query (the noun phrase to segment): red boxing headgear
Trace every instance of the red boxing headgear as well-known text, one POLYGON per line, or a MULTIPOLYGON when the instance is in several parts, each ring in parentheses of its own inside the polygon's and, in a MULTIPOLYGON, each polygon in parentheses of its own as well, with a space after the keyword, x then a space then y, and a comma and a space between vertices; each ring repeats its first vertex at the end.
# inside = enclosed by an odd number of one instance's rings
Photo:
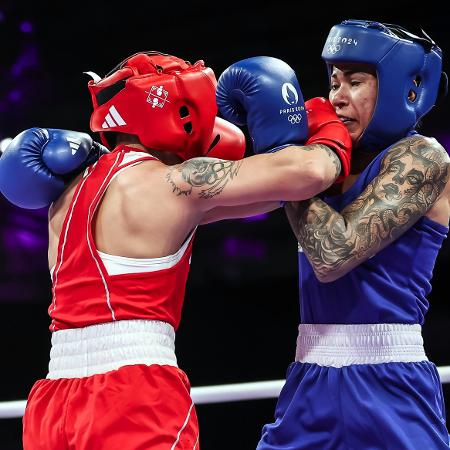
POLYGON ((175 153, 184 160, 205 154, 208 150, 217 112, 215 93, 217 82, 213 71, 200 60, 193 64, 176 57, 156 52, 145 52, 133 55, 121 63, 103 79, 89 81, 88 86, 91 94, 94 109, 90 121, 91 130, 100 133, 101 140, 107 147, 112 148, 105 136, 105 132, 118 132, 136 135, 144 146, 157 150, 175 153))

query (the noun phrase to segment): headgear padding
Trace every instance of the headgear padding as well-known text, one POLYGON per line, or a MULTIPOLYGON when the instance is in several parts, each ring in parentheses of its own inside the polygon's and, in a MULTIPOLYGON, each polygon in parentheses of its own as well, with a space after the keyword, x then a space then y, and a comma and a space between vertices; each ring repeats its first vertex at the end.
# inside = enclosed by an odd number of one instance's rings
POLYGON ((100 132, 102 142, 111 149, 111 145, 105 137, 105 132, 118 132, 136 135, 144 146, 157 150, 175 153, 184 160, 197 156, 201 156, 207 152, 217 112, 217 107, 215 99, 216 79, 212 70, 204 65, 203 60, 192 64, 177 57, 156 52, 146 52, 133 55, 121 63, 103 79, 90 81, 88 85, 91 95, 94 109, 91 116, 90 125, 92 131, 100 132))
POLYGON ((419 37, 396 25, 360 20, 345 20, 341 24, 333 26, 329 34, 322 52, 322 57, 327 64, 329 77, 333 66, 342 63, 362 63, 372 65, 376 70, 378 82, 378 92, 376 104, 372 118, 358 143, 373 150, 381 150, 407 135, 408 131, 414 129, 417 123, 435 104, 440 87, 446 89, 447 77, 442 71, 442 51, 423 31, 423 36, 419 37), (410 93, 416 94, 408 98, 410 93))

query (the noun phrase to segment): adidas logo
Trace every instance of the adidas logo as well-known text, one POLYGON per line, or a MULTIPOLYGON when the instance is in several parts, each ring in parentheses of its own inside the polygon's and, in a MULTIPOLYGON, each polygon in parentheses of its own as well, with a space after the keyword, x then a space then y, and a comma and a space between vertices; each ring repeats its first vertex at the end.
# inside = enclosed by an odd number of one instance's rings
POLYGON ((80 146, 81 145, 81 141, 78 140, 73 137, 67 137, 66 139, 70 146, 72 155, 74 155, 80 146))
POLYGON ((112 128, 114 127, 126 125, 126 123, 121 116, 113 104, 109 109, 109 111, 105 118, 105 120, 102 125, 102 128, 112 128))

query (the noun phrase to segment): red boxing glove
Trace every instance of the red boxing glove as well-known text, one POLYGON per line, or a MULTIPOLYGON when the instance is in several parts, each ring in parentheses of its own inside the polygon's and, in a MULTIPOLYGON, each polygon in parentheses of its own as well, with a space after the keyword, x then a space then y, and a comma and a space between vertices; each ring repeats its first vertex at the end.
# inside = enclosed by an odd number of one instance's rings
POLYGON ((245 136, 239 128, 233 124, 221 118, 216 117, 213 131, 211 136, 208 150, 204 156, 229 160, 239 160, 243 158, 245 153, 246 143, 245 136))
POLYGON ((350 165, 352 146, 351 138, 347 129, 337 116, 335 111, 329 100, 322 97, 316 97, 305 102, 305 108, 307 112, 308 124, 308 139, 305 144, 324 144, 333 150, 340 159, 342 168, 340 176, 336 179, 335 183, 342 183, 350 172, 350 165))

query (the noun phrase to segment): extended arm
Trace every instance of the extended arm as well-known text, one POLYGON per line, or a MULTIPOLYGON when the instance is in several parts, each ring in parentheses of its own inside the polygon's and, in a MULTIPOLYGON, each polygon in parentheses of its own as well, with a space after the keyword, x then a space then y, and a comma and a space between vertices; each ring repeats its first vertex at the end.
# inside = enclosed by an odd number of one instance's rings
MULTIPOLYGON (((168 168, 165 177, 174 195, 185 197, 194 202, 199 210, 205 212, 218 207, 238 207, 263 202, 276 202, 280 200, 300 200, 308 198, 324 190, 333 183, 340 171, 339 158, 325 145, 318 144, 303 147, 289 146, 277 152, 252 156, 239 161, 230 161, 208 158, 195 158, 168 168)), ((237 211, 230 208, 228 217, 237 217, 237 211)), ((220 218, 226 218, 225 211, 220 211, 220 218)), ((249 215, 241 207, 240 214, 249 215)))
POLYGON ((226 219, 247 218, 270 212, 281 207, 281 203, 277 201, 265 201, 261 202, 239 206, 222 207, 214 208, 203 215, 200 225, 202 225, 226 219))
POLYGON ((317 98, 304 103, 299 84, 294 71, 283 61, 268 57, 255 57, 233 64, 219 78, 217 96, 219 108, 228 120, 240 125, 247 124, 253 143, 253 149, 258 155, 238 163, 207 159, 194 159, 171 169, 167 177, 175 194, 204 199, 198 206, 204 212, 203 223, 226 218, 245 217, 252 214, 271 210, 278 206, 274 201, 309 198, 330 186, 341 173, 347 174, 351 149, 351 141, 346 128, 338 118, 332 106, 325 99, 317 98))
POLYGON ((286 206, 286 211, 293 230, 319 280, 326 282, 332 281, 342 276, 384 248, 400 236, 431 208, 443 191, 450 176, 449 158, 444 149, 433 139, 421 137, 411 137, 398 142, 387 154, 382 162, 379 175, 373 179, 360 196, 339 213, 318 198, 299 203, 291 203, 286 206))

